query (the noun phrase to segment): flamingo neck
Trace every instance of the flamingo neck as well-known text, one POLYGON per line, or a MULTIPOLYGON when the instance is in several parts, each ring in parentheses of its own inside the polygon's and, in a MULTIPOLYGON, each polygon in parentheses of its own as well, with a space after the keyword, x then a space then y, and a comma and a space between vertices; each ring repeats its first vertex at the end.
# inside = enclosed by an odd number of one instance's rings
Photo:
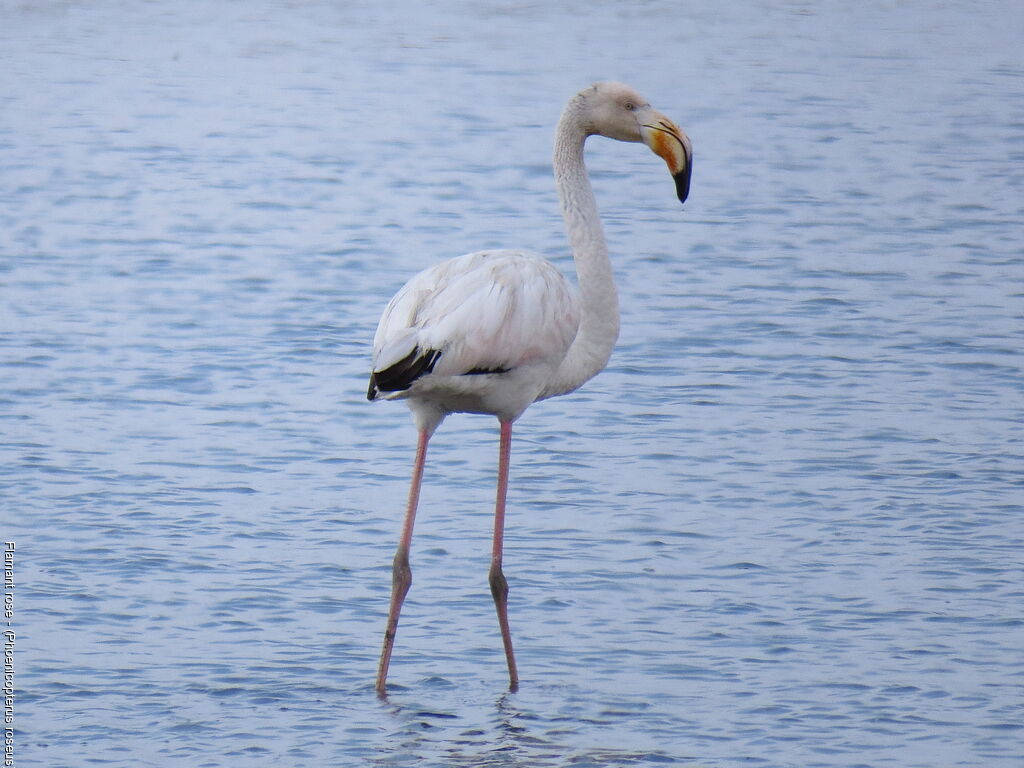
POLYGON ((582 100, 577 98, 568 105, 560 120, 556 134, 554 153, 554 173, 566 228, 575 264, 580 295, 581 313, 579 329, 573 343, 543 397, 573 391, 604 368, 617 340, 619 328, 619 313, 617 293, 605 238, 592 188, 584 161, 584 144, 590 132, 587 128, 582 100))

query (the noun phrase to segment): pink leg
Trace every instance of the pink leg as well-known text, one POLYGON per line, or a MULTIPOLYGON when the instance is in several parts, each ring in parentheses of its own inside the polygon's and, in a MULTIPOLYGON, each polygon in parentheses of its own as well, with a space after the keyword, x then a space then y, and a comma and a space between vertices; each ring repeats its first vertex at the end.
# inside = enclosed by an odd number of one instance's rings
POLYGON ((495 520, 491 565, 489 575, 489 581, 496 608, 508 667, 510 682, 509 690, 514 691, 518 689, 518 678, 507 614, 507 605, 508 585, 501 568, 502 560, 505 507, 509 471, 512 425, 512 421, 501 421, 500 426, 499 463, 495 520))
POLYGON ((428 443, 430 435, 425 431, 420 431, 406 513, 400 540, 393 562, 393 580, 392 593, 388 618, 376 681, 376 690, 382 697, 386 691, 386 679, 397 628, 401 608, 412 581, 409 554, 428 443))

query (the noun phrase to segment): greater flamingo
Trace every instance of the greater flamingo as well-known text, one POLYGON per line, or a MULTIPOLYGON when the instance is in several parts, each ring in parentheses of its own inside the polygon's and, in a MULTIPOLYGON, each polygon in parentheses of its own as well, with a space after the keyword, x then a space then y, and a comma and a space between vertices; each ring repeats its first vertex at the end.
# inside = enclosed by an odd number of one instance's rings
POLYGON ((502 571, 503 530, 513 422, 535 401, 574 391, 604 368, 616 342, 619 328, 618 299, 604 235, 584 160, 584 140, 595 134, 626 142, 642 142, 668 163, 680 202, 688 196, 692 163, 691 141, 679 128, 632 89, 620 83, 599 82, 571 98, 558 123, 554 148, 554 174, 577 273, 579 295, 552 263, 526 252, 503 250, 475 252, 440 263, 417 274, 393 297, 381 317, 374 339, 368 399, 406 399, 419 434, 404 523, 393 563, 392 595, 376 681, 377 692, 383 694, 402 604, 411 583, 409 554, 428 441, 449 412, 493 414, 501 422, 495 519, 489 582, 496 609, 508 667, 511 691, 519 686, 507 614, 507 582, 502 571))

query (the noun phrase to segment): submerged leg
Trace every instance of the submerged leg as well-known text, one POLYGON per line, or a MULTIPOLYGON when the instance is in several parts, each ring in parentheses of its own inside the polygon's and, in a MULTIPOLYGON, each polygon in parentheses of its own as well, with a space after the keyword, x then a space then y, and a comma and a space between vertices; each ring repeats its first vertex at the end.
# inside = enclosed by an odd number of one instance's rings
POLYGON ((501 568, 502 562, 505 505, 509 474, 512 421, 502 421, 500 429, 499 462, 494 532, 491 564, 489 575, 490 588, 494 599, 508 667, 510 683, 509 689, 514 692, 518 687, 518 678, 507 614, 507 605, 508 585, 501 568))
POLYGON ((376 690, 382 697, 386 691, 386 679, 401 608, 412 581, 411 570, 409 563, 409 552, 422 479, 427 447, 430 435, 426 430, 420 430, 417 449, 405 518, 400 539, 393 563, 393 580, 391 601, 376 681, 376 690))

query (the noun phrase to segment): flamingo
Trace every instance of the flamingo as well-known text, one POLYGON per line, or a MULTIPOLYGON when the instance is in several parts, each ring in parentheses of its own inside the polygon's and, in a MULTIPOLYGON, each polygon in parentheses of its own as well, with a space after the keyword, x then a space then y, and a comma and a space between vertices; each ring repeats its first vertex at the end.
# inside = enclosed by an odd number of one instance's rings
POLYGON ((554 265, 536 255, 516 250, 483 250, 444 261, 417 274, 390 300, 379 322, 373 342, 373 365, 367 396, 369 400, 406 400, 419 435, 404 521, 393 562, 391 599, 375 687, 379 695, 386 695, 386 681, 401 608, 412 581, 409 555, 429 438, 450 412, 494 414, 500 425, 497 489, 489 583, 497 614, 509 675, 509 690, 516 691, 519 681, 507 615, 508 583, 501 569, 512 425, 534 401, 572 392, 605 368, 619 332, 618 300, 609 255, 583 156, 586 137, 595 134, 626 142, 643 142, 668 164, 681 203, 688 197, 692 163, 692 145, 686 133, 631 88, 621 83, 600 82, 580 92, 567 103, 556 129, 553 170, 577 273, 578 295, 554 265))

